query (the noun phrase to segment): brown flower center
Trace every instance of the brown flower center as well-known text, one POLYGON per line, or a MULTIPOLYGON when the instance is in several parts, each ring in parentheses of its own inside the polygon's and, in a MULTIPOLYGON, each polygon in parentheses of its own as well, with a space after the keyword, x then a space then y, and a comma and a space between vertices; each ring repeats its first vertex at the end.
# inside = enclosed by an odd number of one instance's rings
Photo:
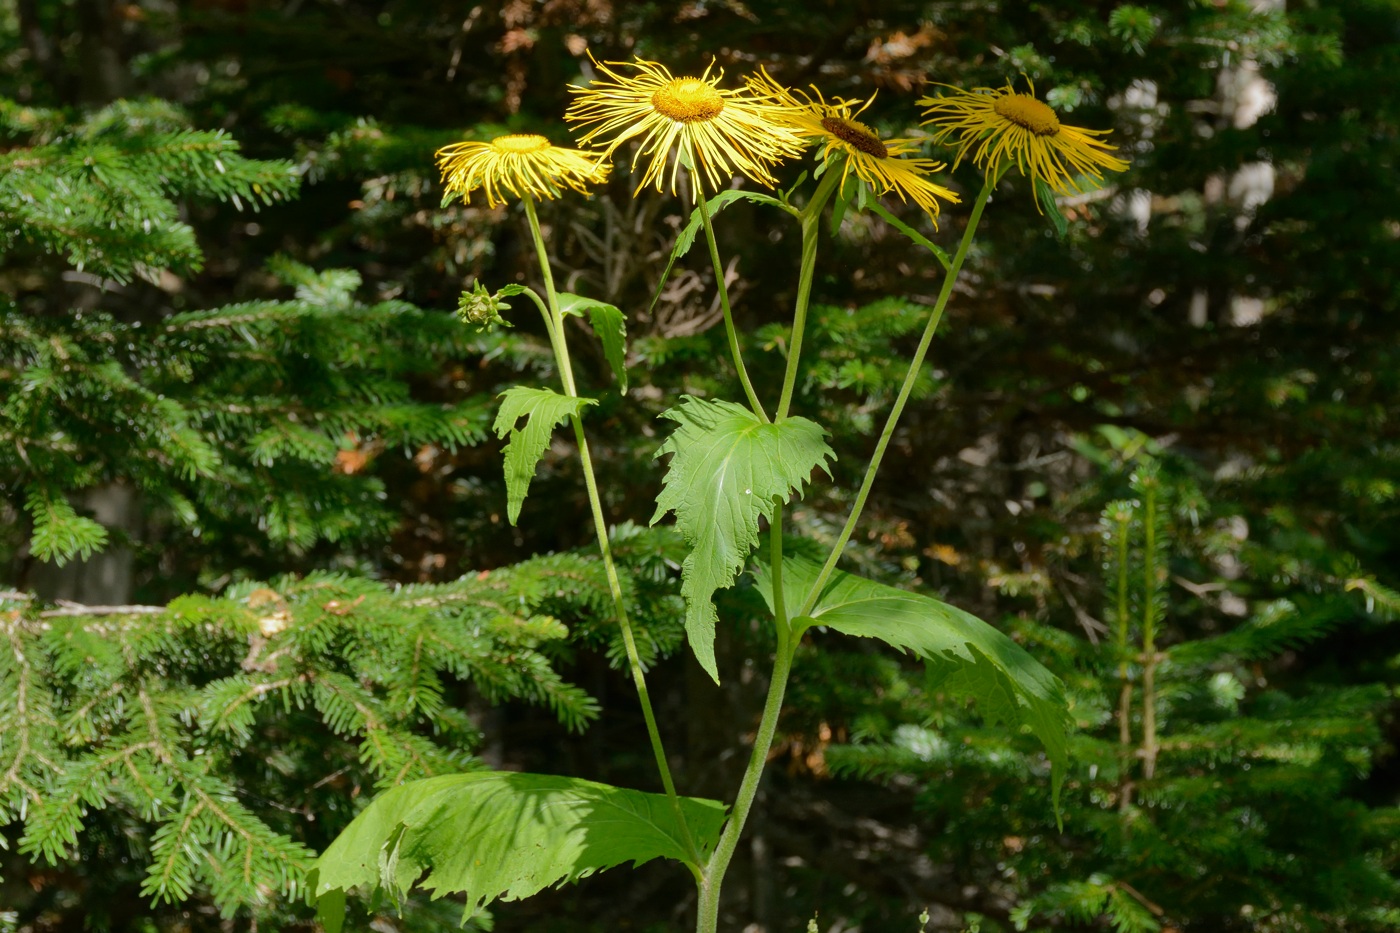
POLYGON ((540 151, 550 148, 551 144, 548 139, 542 136, 530 134, 513 134, 492 139, 491 146, 499 152, 510 154, 526 154, 540 151))
POLYGON ((859 151, 881 159, 888 157, 888 149, 873 130, 860 122, 833 116, 821 118, 821 126, 834 136, 859 151))
POLYGON ((1060 123, 1054 111, 1044 103, 1028 95, 1010 94, 998 98, 993 105, 993 109, 999 116, 1028 130, 1038 136, 1054 136, 1060 132, 1060 123))
POLYGON ((674 121, 684 123, 713 120, 724 110, 724 98, 709 82, 693 77, 674 78, 652 95, 652 106, 657 112, 674 121))

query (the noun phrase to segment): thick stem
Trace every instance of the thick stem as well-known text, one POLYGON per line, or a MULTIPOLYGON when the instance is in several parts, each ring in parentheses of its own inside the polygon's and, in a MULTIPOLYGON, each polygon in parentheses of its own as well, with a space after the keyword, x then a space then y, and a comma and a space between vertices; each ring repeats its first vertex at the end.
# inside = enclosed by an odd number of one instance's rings
POLYGON ((759 786, 778 723, 796 644, 788 624, 776 624, 777 641, 774 666, 765 705, 755 738, 752 752, 737 795, 733 809, 715 850, 705 867, 699 889, 699 904, 696 933, 716 933, 722 881, 736 849, 759 786))
MULTIPOLYGON (((744 363, 732 314, 723 267, 719 254, 706 199, 701 195, 697 199, 716 278, 716 283, 722 309, 730 351, 742 386, 752 410, 762 422, 768 423, 769 419, 754 390, 744 363)), ((697 192, 703 191, 698 176, 695 180, 695 188, 697 192)))
MULTIPOLYGON (((632 678, 637 691, 654 757, 666 794, 670 800, 688 852, 696 865, 700 862, 700 853, 692 838, 676 791, 650 699, 618 574, 608 538, 606 521, 581 417, 575 413, 571 418, 597 538, 632 678)), ((552 325, 550 335, 565 391, 570 397, 578 397, 569 358, 562 317, 545 246, 532 198, 523 198, 545 286, 552 325)))
POLYGON ((989 176, 977 197, 961 241, 900 390, 874 451, 851 512, 826 562, 796 615, 800 617, 809 614, 842 555, 867 500, 877 472, 911 392, 973 239, 983 211, 999 176, 989 176))
POLYGON ((801 215, 802 249, 794 316, 782 391, 774 419, 780 420, 788 415, 796 382, 819 240, 821 213, 841 177, 836 165, 829 163, 827 172, 801 215))

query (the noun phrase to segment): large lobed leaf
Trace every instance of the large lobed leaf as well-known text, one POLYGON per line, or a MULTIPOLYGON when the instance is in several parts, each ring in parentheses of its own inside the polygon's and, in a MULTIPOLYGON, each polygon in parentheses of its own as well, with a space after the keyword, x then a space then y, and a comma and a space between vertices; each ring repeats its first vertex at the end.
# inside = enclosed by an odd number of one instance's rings
POLYGON ((738 404, 689 398, 662 415, 678 423, 678 428, 657 451, 656 456, 673 455, 652 523, 674 509, 678 527, 692 549, 682 566, 688 640, 698 661, 717 683, 719 679, 713 648, 717 615, 712 599, 714 591, 731 586, 758 541, 759 517, 772 518, 775 496, 787 502, 818 466, 826 470, 826 459, 836 456, 825 442, 821 426, 798 416, 767 424, 738 404))
POLYGON ((511 524, 515 525, 539 460, 548 444, 554 428, 571 416, 580 414, 585 406, 595 404, 595 400, 561 395, 551 390, 517 386, 502 393, 502 405, 493 426, 496 436, 503 438, 509 435, 509 441, 503 452, 508 498, 508 517, 511 524), (523 430, 515 426, 521 417, 528 419, 523 430))
MULTIPOLYGON (((1041 741, 1052 764, 1052 782, 1056 808, 1068 758, 1067 731, 1070 721, 1062 683, 1021 647, 997 629, 966 612, 935 599, 877 583, 837 570, 826 584, 808 616, 792 620, 800 628, 818 624, 852 636, 875 638, 924 658, 944 690, 976 699, 980 711, 989 721, 1028 727, 1041 741)), ((782 586, 785 606, 790 612, 799 612, 820 572, 820 566, 802 558, 784 558, 782 586)), ((755 573, 759 588, 772 609, 771 567, 760 565, 755 573)))
POLYGON ((406 783, 379 796, 337 838, 318 860, 309 882, 328 933, 339 931, 346 891, 360 886, 401 900, 416 883, 436 898, 456 892, 466 894, 466 917, 494 899, 523 899, 549 886, 570 882, 628 861, 636 865, 660 857, 694 864, 712 851, 727 815, 722 803, 680 797, 686 825, 700 852, 689 852, 675 811, 667 797, 568 777, 506 772, 482 772, 438 777, 406 783))

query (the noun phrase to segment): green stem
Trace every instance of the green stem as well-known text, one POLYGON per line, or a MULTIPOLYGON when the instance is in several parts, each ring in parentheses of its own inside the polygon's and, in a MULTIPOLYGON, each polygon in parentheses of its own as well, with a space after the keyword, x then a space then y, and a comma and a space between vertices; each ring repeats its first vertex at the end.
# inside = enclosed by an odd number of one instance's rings
POLYGON ((547 327, 565 391, 570 397, 578 397, 565 340, 563 316, 560 312, 557 293, 533 198, 527 195, 523 199, 538 261, 545 287, 549 313, 547 327))
MULTIPOLYGON (((751 409, 763 423, 768 423, 769 419, 754 390, 743 360, 734 323, 723 269, 706 199, 699 193, 697 199, 714 270, 723 314, 730 351, 742 386, 751 409)), ((702 192, 701 181, 697 173, 693 180, 697 192, 702 192)))
MULTIPOLYGON (((571 418, 597 538, 632 678, 637 691, 657 768, 666 793, 671 802, 687 851, 697 866, 701 860, 700 852, 691 836, 672 777, 652 706, 607 532, 607 526, 581 416, 574 414, 571 418)), ((527 196, 523 199, 546 291, 552 324, 549 330, 566 395, 577 397, 564 331, 564 323, 542 234, 532 198, 527 196)))
POLYGON ((793 323, 782 390, 775 418, 780 420, 787 416, 795 386, 813 278, 819 238, 821 213, 840 179, 836 164, 828 163, 827 171, 801 215, 802 243, 801 261, 793 323))
POLYGON ((877 444, 851 512, 826 562, 796 615, 801 617, 809 614, 842 555, 867 500, 877 472, 911 392, 973 239, 984 208, 999 177, 995 174, 989 177, 977 197, 961 241, 900 390, 877 444))
MULTIPOLYGON (((722 881, 734 854, 757 792, 776 730, 797 641, 785 621, 776 625, 777 643, 772 677, 750 758, 731 813, 716 848, 705 867, 699 890, 699 904, 696 931, 700 933, 716 933, 722 881)), ((775 576, 775 587, 780 579, 775 576)))
MULTIPOLYGON (((770 564, 777 643, 773 673, 753 749, 730 816, 716 848, 704 870, 699 886, 700 897, 696 933, 716 933, 721 887, 756 796, 778 722, 794 651, 783 587, 783 541, 784 508, 781 498, 775 498, 774 511, 770 524, 770 564)), ((782 393, 776 415, 779 420, 787 416, 794 390, 815 265, 821 213, 841 176, 830 168, 800 216, 803 235, 802 257, 793 327, 782 393)), ((707 213, 702 213, 718 278, 723 279, 707 213)), ((741 377, 756 413, 762 414, 745 375, 741 377)), ((731 348, 737 355, 737 344, 731 341, 731 348)), ((728 303, 722 292, 722 303, 728 303)))
POLYGON ((773 593, 775 623, 779 629, 786 629, 788 624, 782 579, 784 503, 781 497, 774 496, 774 513, 770 523, 770 558, 773 593))
POLYGON ((527 287, 523 288, 522 293, 529 297, 539 310, 547 330, 551 346, 556 351, 556 365, 557 363, 557 339, 554 326, 553 317, 547 305, 534 289, 527 287))
POLYGON ((671 799, 688 851, 698 865, 701 854, 692 839, 680 805, 658 728, 620 584, 620 579, 615 566, 606 532, 606 525, 591 459, 581 417, 576 414, 571 417, 600 549, 602 553, 610 592, 615 606, 630 671, 637 692, 656 763, 666 794, 671 799))

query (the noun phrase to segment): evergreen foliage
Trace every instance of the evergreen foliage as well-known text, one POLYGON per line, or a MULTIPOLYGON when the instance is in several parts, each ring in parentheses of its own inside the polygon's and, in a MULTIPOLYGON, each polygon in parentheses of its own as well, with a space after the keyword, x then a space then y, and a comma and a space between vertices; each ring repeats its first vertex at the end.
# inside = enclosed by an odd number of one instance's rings
POLYGON ((24 244, 62 255, 75 268, 126 283, 135 275, 151 278, 166 270, 189 274, 202 268, 203 256, 191 227, 179 219, 179 198, 211 198, 253 208, 280 202, 298 191, 299 181, 290 162, 246 159, 227 132, 194 130, 178 107, 161 100, 121 101, 73 120, 61 111, 27 107, 0 97, 0 134, 10 146, 0 157, 0 252, 9 253, 24 244))
MULTIPOLYGON (((467 356, 471 340, 451 318, 393 300, 363 303, 353 297, 362 279, 349 269, 318 272, 280 255, 268 267, 277 280, 296 289, 293 300, 254 300, 211 310, 118 317, 85 299, 69 309, 41 306, 37 294, 0 298, 0 430, 10 439, 0 456, 0 484, 13 516, 28 518, 29 532, 12 533, 4 543, 22 581, 33 558, 62 563, 89 556, 113 543, 109 529, 74 507, 84 491, 116 483, 138 492, 150 519, 167 532, 196 536, 206 555, 270 552, 263 571, 277 570, 277 554, 304 553, 315 544, 384 535, 399 518, 371 464, 382 450, 454 449, 486 437, 488 402, 484 395, 431 402, 416 398, 411 380, 433 374, 447 358, 467 356)), ((9 266, 24 262, 24 248, 38 244, 118 286, 136 273, 159 282, 162 272, 194 273, 203 261, 191 228, 177 219, 181 202, 202 197, 270 204, 297 192, 290 164, 245 159, 227 134, 189 129, 177 109, 161 102, 119 102, 69 124, 62 113, 2 104, 8 132, 26 131, 26 144, 7 151, 0 196, 9 266)), ((201 570, 211 579, 234 568, 215 560, 201 570)), ((123 545, 133 543, 126 528, 116 530, 123 545)))
MULTIPOLYGON (((19 853, 56 865, 99 857, 110 831, 125 832, 144 878, 140 891, 160 904, 207 898, 224 916, 247 915, 282 923, 295 917, 313 850, 348 821, 372 788, 483 767, 470 753, 479 733, 462 708, 468 687, 489 704, 518 700, 547 707, 567 729, 580 730, 598 715, 596 702, 555 670, 575 624, 577 641, 599 640, 620 655, 616 632, 593 623, 610 597, 599 560, 558 554, 440 584, 388 588, 372 581, 330 574, 237 585, 220 597, 186 596, 164 607, 45 607, 16 593, 4 594, 4 660, 0 682, 0 822, 23 824, 19 853)), ((672 598, 646 595, 647 586, 629 573, 624 583, 634 596, 648 657, 674 649, 681 631, 672 598)), ((99 860, 80 873, 91 922, 103 923, 102 907, 136 869, 114 871, 99 860)), ((659 539, 646 550, 665 550, 659 539)))
POLYGON ((24 507, 33 522, 31 553, 61 562, 99 548, 108 540, 105 528, 75 512, 64 496, 105 483, 123 481, 164 507, 171 520, 189 529, 208 530, 224 543, 256 536, 295 549, 389 529, 396 515, 382 503, 382 485, 359 475, 365 461, 384 448, 413 449, 429 442, 452 448, 484 437, 489 410, 481 397, 445 405, 412 400, 406 379, 438 354, 464 351, 462 338, 448 330, 452 320, 397 302, 362 305, 350 297, 360 278, 348 270, 318 273, 283 259, 273 269, 296 288, 295 300, 255 302, 170 316, 153 325, 123 324, 100 312, 36 320, 12 308, 0 313, 0 358, 5 361, 3 429, 15 441, 0 457, 0 473, 15 505, 24 507))
POLYGON ((1209 506, 1189 479, 1145 458, 1131 475, 1130 498, 1111 501, 1101 514, 1104 637, 1083 639, 1026 618, 1013 622, 1013 631, 1066 680, 1080 731, 1071 741, 1072 777, 1067 781, 1065 835, 1053 832, 1042 814, 1045 792, 1033 779, 1036 758, 1029 748, 941 703, 942 689, 931 681, 905 701, 928 725, 900 725, 872 740, 828 749, 826 759, 834 773, 878 779, 906 776, 921 781, 920 806, 941 828, 935 851, 972 876, 996 864, 1015 906, 1007 920, 1016 930, 1052 930, 1098 921, 1121 933, 1153 933, 1161 929, 1393 930, 1400 885, 1393 874, 1395 807, 1368 807, 1346 796, 1374 765, 1380 716, 1389 698, 1385 687, 1273 683, 1264 666, 1286 651, 1305 650, 1335 625, 1359 623, 1356 601, 1336 586, 1292 600, 1262 600, 1243 623, 1223 633, 1201 631, 1190 614, 1209 611, 1197 598, 1175 606, 1173 576, 1185 569, 1187 543, 1220 549, 1209 506))

